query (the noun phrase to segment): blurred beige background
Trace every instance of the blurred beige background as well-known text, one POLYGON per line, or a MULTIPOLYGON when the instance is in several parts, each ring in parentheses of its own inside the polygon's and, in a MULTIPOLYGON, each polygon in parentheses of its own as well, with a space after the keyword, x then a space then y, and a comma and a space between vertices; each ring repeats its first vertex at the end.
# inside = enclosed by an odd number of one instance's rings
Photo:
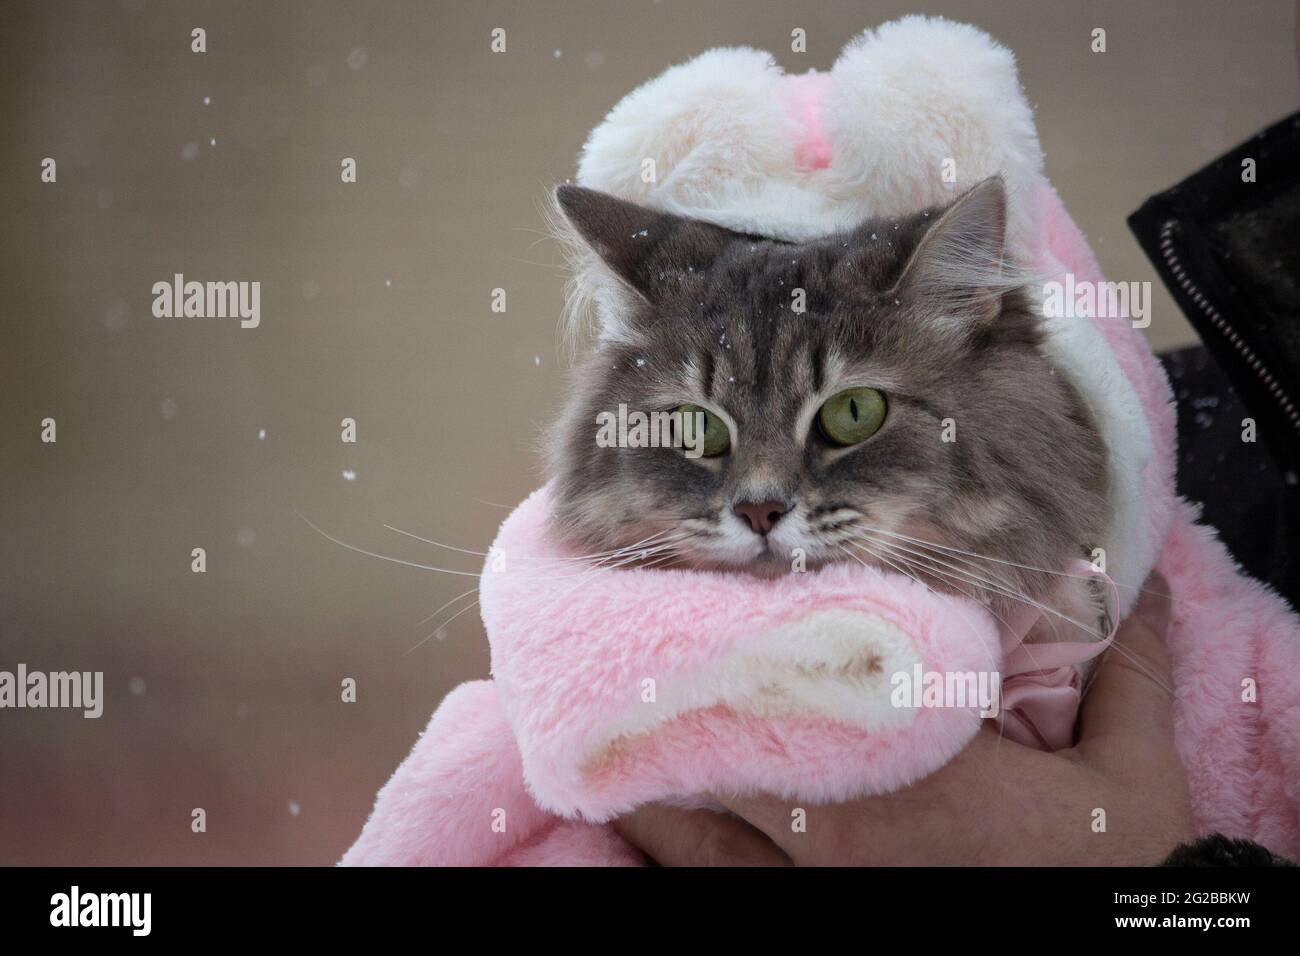
MULTIPOLYGON (((0 863, 333 863, 357 833, 379 788, 452 685, 487 674, 486 644, 474 609, 456 619, 439 641, 420 620, 474 582, 364 558, 318 536, 295 511, 355 546, 473 573, 476 560, 402 538, 382 525, 484 551, 508 506, 538 484, 536 441, 564 386, 554 335, 562 291, 556 249, 540 237, 539 203, 548 186, 568 176, 586 132, 634 84, 715 44, 771 48, 788 70, 825 69, 852 34, 918 7, 908 2, 294 2, 5 2, 0 8, 3 84, 0 406, 0 668, 104 670, 107 701, 99 721, 65 711, 0 711, 0 863), (262 327, 242 331, 234 320, 153 318, 151 285, 178 272, 197 280, 260 280, 262 327), (340 183, 340 159, 357 158, 359 183, 340 183), (39 422, 57 418, 58 444, 40 444, 39 422), (341 418, 358 420, 358 444, 340 443, 341 418), (208 53, 189 52, 192 27, 207 28, 208 53), (190 573, 191 548, 207 548, 208 573, 190 573), (493 27, 507 30, 508 53, 488 52, 493 27), (793 27, 807 30, 808 53, 788 52, 793 27), (57 159, 58 183, 40 183, 40 161, 57 159), (489 311, 494 287, 508 290, 508 312, 489 311), (356 704, 339 700, 344 677, 358 681, 356 704), (207 810, 207 833, 190 832, 193 808, 207 810)), ((1015 49, 1040 126, 1050 174, 1114 280, 1156 280, 1123 223, 1136 205, 1296 106, 1291 2, 927 2, 923 9, 975 22, 1015 49), (1109 52, 1091 54, 1089 32, 1105 27, 1109 52)), ((1149 335, 1158 347, 1194 338, 1161 289, 1149 335)))

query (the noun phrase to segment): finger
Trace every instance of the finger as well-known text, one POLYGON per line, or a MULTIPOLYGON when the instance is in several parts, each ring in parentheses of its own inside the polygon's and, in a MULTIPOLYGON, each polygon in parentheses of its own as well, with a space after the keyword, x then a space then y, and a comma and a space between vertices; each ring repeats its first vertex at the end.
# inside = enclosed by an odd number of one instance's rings
POLYGON ((724 806, 742 823, 761 834, 784 855, 796 862, 799 858, 795 853, 804 849, 795 838, 800 835, 793 824, 798 818, 798 811, 804 811, 805 822, 808 805, 797 800, 787 800, 763 794, 741 796, 725 794, 712 794, 714 799, 724 806))
POLYGON ((1084 699, 1080 717, 1080 744, 1108 739, 1141 738, 1172 749, 1173 736, 1172 677, 1166 643, 1171 604, 1167 580, 1155 571, 1148 579, 1138 604, 1119 629, 1113 646, 1104 656, 1084 699))
POLYGON ((957 819, 969 813, 969 795, 994 791, 1008 778, 1015 779, 1045 755, 1003 737, 991 722, 986 722, 957 756, 931 774, 900 790, 833 804, 818 804, 761 794, 748 796, 715 793, 713 798, 763 833, 797 865, 834 865, 850 860, 869 864, 906 858, 905 845, 917 838, 913 825, 918 814, 937 812, 957 819))
POLYGON ((731 814, 704 810, 690 810, 650 803, 612 822, 614 830, 661 866, 789 866, 791 862, 765 835, 731 814))

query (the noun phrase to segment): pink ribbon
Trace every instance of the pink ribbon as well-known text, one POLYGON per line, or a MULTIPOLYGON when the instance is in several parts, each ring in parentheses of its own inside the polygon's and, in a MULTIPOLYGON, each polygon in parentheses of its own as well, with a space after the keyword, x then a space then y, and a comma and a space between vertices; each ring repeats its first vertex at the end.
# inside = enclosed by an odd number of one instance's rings
POLYGON ((1060 642, 1025 644, 1025 638, 1044 612, 1028 605, 1013 620, 1004 622, 1001 630, 1004 659, 998 720, 1002 735, 1019 743, 1047 751, 1061 750, 1072 746, 1081 696, 1079 665, 1100 655, 1113 643, 1118 624, 1118 591, 1112 579, 1088 562, 1080 560, 1073 565, 1082 575, 1104 579, 1113 599, 1109 633, 1100 642, 1060 642))
POLYGON ((814 70, 800 75, 789 75, 784 78, 784 91, 787 111, 797 126, 799 135, 794 144, 795 167, 805 170, 820 170, 831 166, 832 152, 823 124, 822 104, 831 81, 830 74, 819 73, 814 70))

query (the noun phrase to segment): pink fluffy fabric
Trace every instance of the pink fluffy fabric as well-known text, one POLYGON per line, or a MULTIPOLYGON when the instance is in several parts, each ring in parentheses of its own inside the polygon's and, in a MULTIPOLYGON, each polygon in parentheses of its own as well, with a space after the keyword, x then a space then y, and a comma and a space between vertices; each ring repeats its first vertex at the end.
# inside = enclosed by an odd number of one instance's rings
MULTIPOLYGON (((414 749, 379 794, 372 816, 342 862, 351 865, 636 865, 645 862, 606 822, 647 801, 697 799, 713 791, 766 792, 813 804, 903 787, 951 759, 979 728, 973 708, 914 708, 904 714, 852 705, 854 690, 879 699, 892 667, 905 658, 935 672, 997 670, 1000 651, 995 623, 975 604, 929 592, 910 580, 858 566, 839 566, 762 582, 730 575, 648 569, 589 572, 573 565, 545 533, 547 494, 543 488, 505 522, 482 580, 482 611, 491 642, 493 679, 465 684, 446 697, 414 749), (800 694, 799 679, 825 680, 827 704, 800 694), (855 645, 840 633, 857 627, 879 640, 855 645)), ((1197 829, 1257 840, 1279 854, 1300 859, 1300 620, 1273 591, 1243 575, 1217 538, 1174 493, 1174 413, 1168 383, 1144 339, 1126 319, 1094 319, 1150 425, 1153 447, 1142 478, 1144 540, 1160 543, 1156 565, 1169 581, 1174 606, 1168 641, 1173 673, 1176 743, 1187 772, 1197 829)), ((1036 197, 1043 272, 1095 281, 1103 278, 1086 242, 1049 186, 1036 197)), ((809 148, 802 161, 816 169, 824 160, 823 145, 810 118, 809 148)), ((814 80, 793 97, 801 115, 813 117, 814 80)))

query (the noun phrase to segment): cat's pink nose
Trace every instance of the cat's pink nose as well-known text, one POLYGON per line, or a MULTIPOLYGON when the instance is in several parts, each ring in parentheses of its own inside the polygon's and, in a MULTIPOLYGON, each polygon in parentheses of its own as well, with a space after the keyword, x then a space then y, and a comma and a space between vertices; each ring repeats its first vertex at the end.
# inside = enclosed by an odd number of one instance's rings
POLYGON ((776 500, 768 500, 759 502, 739 502, 733 508, 733 513, 746 521, 754 532, 763 535, 768 534, 780 518, 788 510, 785 504, 776 500))

